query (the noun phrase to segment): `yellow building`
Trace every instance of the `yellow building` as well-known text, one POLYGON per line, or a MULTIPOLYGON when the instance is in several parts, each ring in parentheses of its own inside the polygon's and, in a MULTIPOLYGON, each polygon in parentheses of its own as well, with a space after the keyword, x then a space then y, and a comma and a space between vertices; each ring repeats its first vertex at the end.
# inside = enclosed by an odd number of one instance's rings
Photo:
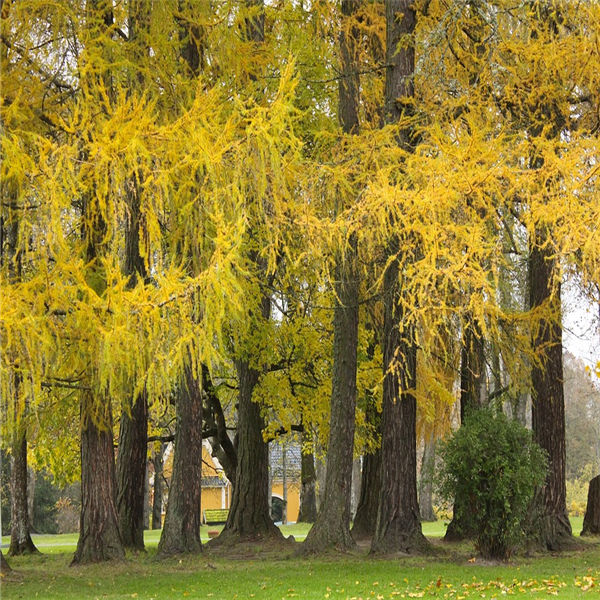
MULTIPOLYGON (((287 506, 286 522, 297 522, 299 511, 300 487, 300 452, 299 447, 289 448, 282 452, 281 446, 271 444, 270 454, 272 478, 271 493, 273 498, 286 502, 287 506), (284 477, 282 462, 286 468, 284 477)), ((203 446, 202 488, 201 505, 202 510, 230 508, 232 491, 231 485, 217 459, 212 457, 208 441, 204 441, 203 446)), ((276 499, 274 504, 278 504, 276 499)))

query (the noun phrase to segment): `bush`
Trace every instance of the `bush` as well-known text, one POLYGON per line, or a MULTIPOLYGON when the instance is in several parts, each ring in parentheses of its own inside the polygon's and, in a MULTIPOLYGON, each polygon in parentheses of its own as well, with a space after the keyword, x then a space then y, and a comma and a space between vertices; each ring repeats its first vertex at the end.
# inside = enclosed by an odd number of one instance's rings
POLYGON ((505 560, 513 553, 523 538, 523 525, 536 489, 545 480, 546 460, 544 452, 533 440, 530 432, 516 422, 501 414, 496 415, 486 409, 476 410, 464 423, 442 446, 440 452, 441 461, 438 473, 438 487, 441 497, 449 501, 456 500, 454 509, 464 511, 458 518, 468 516, 476 529, 476 547, 483 557, 505 560))

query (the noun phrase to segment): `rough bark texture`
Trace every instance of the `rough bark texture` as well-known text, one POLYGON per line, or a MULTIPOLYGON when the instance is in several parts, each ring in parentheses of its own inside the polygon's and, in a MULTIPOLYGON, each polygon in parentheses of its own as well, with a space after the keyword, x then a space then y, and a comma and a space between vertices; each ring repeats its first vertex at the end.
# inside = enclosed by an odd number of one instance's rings
POLYGON ((566 455, 563 377, 560 283, 553 289, 553 279, 554 263, 549 250, 545 249, 546 233, 538 231, 530 242, 529 277, 530 301, 531 310, 544 306, 552 317, 542 318, 533 333, 532 344, 540 360, 532 366, 532 422, 534 439, 548 454, 548 474, 540 495, 540 517, 535 534, 541 544, 551 551, 572 543, 572 532, 566 506, 566 455))
POLYGON ((421 521, 433 522, 437 520, 433 507, 433 484, 436 442, 433 434, 425 441, 421 466, 419 482, 419 502, 421 521))
POLYGON ((381 449, 377 449, 374 453, 364 455, 362 468, 360 496, 358 505, 352 528, 352 534, 355 540, 372 538, 375 532, 379 499, 379 492, 381 484, 381 449))
POLYGON ((426 549, 427 543, 422 533, 417 495, 416 426, 416 399, 411 392, 416 386, 416 346, 413 326, 407 326, 400 334, 399 325, 402 321, 401 309, 398 304, 398 261, 394 261, 388 268, 384 277, 384 338, 385 342, 383 356, 385 373, 383 387, 381 468, 381 479, 376 527, 371 548, 371 553, 420 552, 426 549))
POLYGON ((121 535, 123 544, 126 549, 139 550, 144 550, 144 514, 146 495, 145 483, 146 477, 147 430, 148 409, 146 394, 142 393, 138 397, 131 410, 131 414, 124 413, 121 419, 116 470, 117 478, 117 508, 121 535))
POLYGON ((8 552, 10 556, 20 555, 39 552, 31 539, 30 530, 30 523, 28 501, 27 443, 25 432, 17 432, 15 436, 12 452, 11 463, 11 534, 10 547, 8 552))
MULTIPOLYGON (((481 407, 482 390, 484 382, 484 343, 478 325, 470 318, 464 329, 461 353, 460 386, 460 415, 462 424, 469 414, 481 407)), ((476 534, 476 528, 469 518, 469 511, 458 509, 455 504, 452 518, 446 530, 444 541, 455 542, 473 538, 476 534)))
MULTIPOLYGON (((303 453, 301 459, 301 477, 300 506, 298 520, 299 522, 314 523, 317 515, 316 496, 316 474, 314 456, 313 452, 303 453)), ((303 433, 303 441, 306 434, 303 433)))
POLYGON ((155 452, 152 458, 152 461, 154 468, 153 502, 152 507, 152 530, 162 529, 162 513, 163 491, 163 464, 164 444, 161 444, 159 450, 155 452))
MULTIPOLYGON (((383 292, 384 313, 383 352, 384 381, 383 386, 381 484, 376 528, 371 547, 372 553, 413 552, 426 550, 427 542, 422 534, 417 496, 416 425, 416 400, 412 392, 416 387, 416 346, 414 325, 405 322, 405 316, 401 307, 400 258, 396 258, 388 267, 384 275, 383 292)), ((413 76, 415 65, 415 53, 413 43, 406 43, 406 37, 413 34, 416 24, 416 16, 411 0, 386 0, 386 73, 384 118, 387 123, 396 123, 410 108, 405 99, 414 96, 413 76)), ((398 143, 410 152, 413 145, 411 129, 399 131, 398 143)), ((398 240, 390 240, 388 256, 401 256, 398 240)))
POLYGON ((354 547, 354 541, 350 533, 350 510, 356 395, 356 358, 358 334, 358 290, 357 275, 348 267, 354 263, 355 257, 351 257, 342 270, 338 268, 336 291, 339 302, 334 309, 333 379, 332 384, 330 431, 328 441, 325 486, 324 494, 315 523, 304 543, 304 551, 315 552, 332 547, 347 549, 354 547))
POLYGON ((600 475, 590 481, 589 486, 586 512, 584 517, 583 528, 581 534, 583 536, 596 536, 600 535, 600 475))
POLYGON ((76 565, 124 558, 124 551, 118 526, 118 517, 115 503, 116 493, 116 485, 110 404, 108 400, 104 422, 99 427, 91 418, 91 400, 87 394, 82 401, 81 460, 81 502, 80 531, 77 547, 71 564, 76 565))
MULTIPOLYGON (((349 240, 348 247, 336 257, 336 303, 334 309, 333 365, 330 428, 327 453, 325 488, 316 521, 305 540, 303 548, 305 552, 317 552, 332 547, 351 549, 355 544, 350 532, 350 510, 352 479, 352 468, 355 422, 359 295, 358 273, 356 268, 357 254, 356 237, 349 240)), ((340 37, 340 49, 342 73, 339 85, 339 117, 344 133, 358 133, 358 106, 359 82, 357 62, 356 33, 352 20, 361 3, 350 0, 343 0, 341 7, 343 16, 340 37)))
POLYGON ((185 366, 177 400, 176 417, 175 450, 173 460, 173 470, 164 525, 158 547, 158 554, 163 556, 181 553, 201 552, 200 529, 201 478, 202 474, 202 395, 200 382, 192 371, 190 363, 185 366))
MULTIPOLYGON (((269 457, 268 446, 263 437, 264 422, 261 414, 260 405, 253 401, 252 396, 259 379, 260 373, 252 367, 247 359, 237 359, 236 364, 239 388, 238 400, 237 465, 231 505, 227 522, 220 536, 210 543, 214 545, 243 541, 248 541, 268 538, 282 539, 282 534, 270 518, 269 457)), ((270 301, 268 297, 262 297, 262 318, 270 317, 270 301)))

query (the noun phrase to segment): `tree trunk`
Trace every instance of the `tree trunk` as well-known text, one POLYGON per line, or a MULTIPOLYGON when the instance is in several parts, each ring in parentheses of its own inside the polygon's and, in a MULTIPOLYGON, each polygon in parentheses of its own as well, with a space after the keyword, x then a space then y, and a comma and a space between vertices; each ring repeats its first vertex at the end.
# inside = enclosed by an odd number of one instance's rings
POLYGON ((8 554, 12 556, 39 552, 30 537, 30 527, 28 497, 27 441, 25 432, 21 431, 16 433, 12 451, 11 468, 11 539, 8 554))
POLYGON ((432 432, 428 440, 425 440, 422 459, 419 486, 419 503, 421 520, 428 522, 436 522, 437 518, 433 509, 433 483, 435 460, 436 441, 432 432))
POLYGON ((164 444, 160 443, 159 451, 155 453, 152 459, 154 470, 153 500, 152 511, 152 529, 155 530, 161 529, 162 525, 162 514, 163 492, 163 464, 164 444))
MULTIPOLYGON (((301 479, 300 506, 298 520, 299 522, 314 523, 317 515, 316 496, 316 474, 314 456, 312 451, 308 453, 302 452, 301 459, 301 479)), ((303 442, 306 434, 303 433, 303 442)))
POLYGON ((79 537, 77 547, 71 564, 76 565, 124 558, 124 551, 118 526, 118 517, 115 503, 116 495, 116 485, 110 401, 106 400, 106 413, 101 425, 96 424, 92 418, 93 410, 91 404, 92 400, 89 393, 83 396, 81 404, 82 425, 81 434, 81 508, 79 537))
MULTIPOLYGON (((253 401, 252 395, 259 378, 259 372, 250 366, 249 361, 245 359, 237 359, 236 364, 239 386, 238 403, 238 426, 237 465, 232 500, 227 522, 220 536, 211 543, 218 544, 269 538, 282 538, 280 531, 274 524, 270 515, 269 467, 268 443, 264 441, 263 435, 264 423, 261 413, 260 405, 253 401)), ((263 317, 270 313, 270 301, 266 296, 263 300, 263 317)))
POLYGON ((355 516, 357 509, 360 496, 361 474, 362 469, 361 466, 361 458, 359 457, 354 459, 352 467, 352 477, 351 500, 351 520, 353 520, 355 516))
POLYGON ((124 548, 140 551, 144 551, 144 516, 146 493, 145 483, 146 475, 147 431, 148 408, 146 394, 142 393, 138 397, 131 410, 131 415, 124 412, 121 418, 116 468, 117 482, 117 508, 121 535, 124 548))
POLYGON ((589 486, 586 512, 584 518, 581 536, 596 536, 600 535, 600 475, 590 481, 589 486))
MULTIPOLYGON (((122 541, 125 548, 139 551, 144 549, 143 533, 146 489, 145 485, 147 460, 147 426, 148 414, 147 395, 144 390, 135 398, 131 399, 131 413, 123 411, 120 423, 119 442, 117 460, 117 507, 122 541)), ((128 287, 133 288, 140 281, 144 281, 147 275, 145 263, 140 250, 140 231, 142 224, 140 205, 142 190, 141 176, 137 174, 131 178, 126 189, 127 208, 124 231, 125 237, 125 253, 122 273, 129 277, 128 287)), ((140 32, 149 32, 149 3, 137 2, 129 5, 128 26, 128 42, 135 60, 142 60, 148 51, 146 39, 140 40, 140 32)), ((144 86, 143 76, 138 72, 137 78, 130 83, 131 88, 144 86)))
POLYGON ((28 477, 27 499, 28 507, 28 513, 30 528, 30 533, 37 533, 35 526, 35 495, 36 485, 37 479, 35 469, 27 467, 28 477))
MULTIPOLYGON (((381 484, 381 448, 380 446, 372 453, 364 454, 361 477, 360 495, 352 529, 352 534, 355 539, 370 539, 374 536, 376 525, 379 497, 379 492, 381 484)), ((368 392, 366 411, 367 422, 372 426, 378 435, 381 431, 381 416, 378 410, 375 397, 368 392)), ((369 345, 367 352, 369 358, 373 358, 377 342, 375 337, 369 345)))
MULTIPOLYGON (((357 239, 353 236, 349 239, 347 247, 336 256, 335 279, 336 299, 334 309, 333 365, 330 428, 327 452, 325 487, 324 493, 315 524, 308 534, 303 547, 305 552, 316 552, 332 547, 351 549, 355 544, 350 532, 350 509, 355 421, 357 354, 359 306, 359 286, 357 266, 357 239)), ((360 3, 352 0, 342 0, 341 8, 344 22, 339 36, 342 73, 339 85, 339 117, 344 133, 358 133, 358 118, 359 84, 357 61, 356 29, 353 21, 360 3)))
MULTIPOLYGON (((376 529, 370 552, 376 553, 424 551, 428 545, 422 533, 417 496, 416 423, 416 354, 415 327, 413 323, 406 323, 401 300, 400 263, 402 251, 398 239, 390 240, 387 256, 397 256, 385 270, 383 286, 384 320, 383 337, 383 366, 384 372, 382 422, 381 481, 376 529)), ((416 24, 416 15, 410 0, 386 0, 386 70, 384 118, 387 123, 395 123, 410 110, 410 103, 405 100, 414 97, 413 77, 415 64, 415 51, 412 43, 406 43, 407 36, 413 36, 416 24)), ((408 151, 412 151, 413 143, 410 127, 399 131, 398 143, 408 151)))
POLYGON ((560 283, 556 283, 555 291, 552 286, 555 263, 550 250, 546 248, 547 232, 536 231, 534 238, 530 243, 529 274, 530 306, 533 311, 543 306, 550 311, 550 318, 541 318, 537 327, 532 333, 532 345, 539 359, 532 365, 532 422, 534 439, 548 454, 548 474, 540 496, 540 523, 536 525, 536 536, 542 545, 551 551, 572 543, 572 532, 566 506, 566 460, 562 346, 560 283))
POLYGON ((361 539, 372 538, 375 532, 379 499, 379 492, 381 484, 381 450, 379 447, 374 453, 364 455, 362 468, 360 496, 352 530, 353 537, 357 540, 361 539))
POLYGON ((384 368, 382 424, 381 477, 376 529, 371 548, 371 553, 418 552, 426 549, 427 543, 422 533, 417 495, 416 456, 416 399, 412 393, 416 388, 416 348, 413 325, 406 325, 401 335, 399 327, 403 320, 398 302, 398 260, 388 267, 384 277, 384 368))
MULTIPOLYGON (((482 390, 484 381, 483 373, 484 369, 484 344, 480 329, 472 318, 468 318, 465 325, 463 335, 463 342, 461 350, 460 391, 460 412, 461 424, 472 413, 481 407, 482 390)), ((455 503, 453 513, 453 517, 446 530, 444 541, 449 542, 454 542, 473 538, 477 533, 476 528, 469 518, 469 511, 460 509, 455 503)))
POLYGON ((4 555, 0 549, 0 575, 3 576, 8 575, 12 570, 9 565, 4 555))
POLYGON ((158 546, 158 554, 162 556, 183 553, 201 552, 200 529, 201 486, 202 468, 202 395, 200 382, 192 371, 191 361, 185 366, 176 406, 177 415, 173 464, 173 469, 164 526, 158 546))

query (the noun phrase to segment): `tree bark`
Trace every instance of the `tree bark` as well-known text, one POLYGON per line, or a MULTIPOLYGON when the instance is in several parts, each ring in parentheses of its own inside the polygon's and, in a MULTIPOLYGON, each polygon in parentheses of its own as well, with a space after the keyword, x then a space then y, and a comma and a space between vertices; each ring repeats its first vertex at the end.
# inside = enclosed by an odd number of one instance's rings
MULTIPOLYGON (((298 520, 299 522, 314 523, 317 515, 316 496, 316 474, 314 456, 313 451, 306 453, 302 451, 301 460, 301 479, 300 506, 298 520)), ((307 434, 303 433, 303 442, 306 435, 307 434)))
POLYGON ((175 450, 173 460, 173 470, 164 525, 158 547, 159 556, 201 552, 200 529, 201 486, 202 468, 202 395, 200 382, 192 371, 190 360, 185 368, 177 400, 176 417, 175 450))
POLYGON ((437 520, 433 507, 433 483, 435 460, 436 441, 432 432, 428 440, 425 440, 421 465, 419 484, 419 502, 421 521, 434 522, 437 520))
POLYGON ((591 480, 589 484, 588 496, 586 509, 581 536, 596 536, 600 535, 600 475, 591 480))
POLYGON ((25 431, 16 431, 12 450, 11 467, 11 537, 8 555, 13 556, 39 552, 31 539, 28 498, 27 441, 25 431))
POLYGON ((121 418, 116 469, 117 481, 117 508, 122 542, 125 548, 140 551, 144 551, 144 519, 147 439, 147 429, 148 409, 146 393, 142 393, 138 397, 131 410, 131 414, 123 413, 121 418))
POLYGON ((110 401, 106 400, 104 417, 98 425, 92 418, 93 411, 90 393, 86 393, 82 399, 81 462, 81 502, 80 531, 77 547, 71 565, 77 565, 124 558, 124 551, 118 526, 118 517, 115 503, 116 493, 116 485, 110 401))
MULTIPOLYGON (((360 496, 353 524, 352 534, 355 539, 371 539, 374 535, 376 526, 379 497, 379 492, 381 484, 381 447, 379 446, 373 453, 365 454, 363 460, 361 479, 360 496)), ((375 399, 370 392, 367 398, 366 419, 374 428, 378 435, 381 431, 381 418, 375 399)), ((369 358, 373 358, 377 340, 373 339, 367 351, 369 358)))
POLYGON ((162 529, 162 513, 163 491, 163 464, 164 444, 161 443, 159 451, 154 453, 152 460, 154 468, 153 502, 152 509, 152 530, 162 529))
MULTIPOLYGON (((317 552, 332 547, 350 550, 355 544, 350 531, 350 510, 355 422, 357 354, 359 306, 359 287, 357 265, 357 241, 354 235, 348 241, 347 247, 336 256, 335 277, 336 299, 334 309, 333 365, 330 428, 327 452, 325 487, 324 493, 315 524, 308 534, 303 547, 304 552, 317 552)), ((339 116, 343 132, 347 134, 358 133, 359 123, 358 118, 359 84, 357 57, 356 31, 353 21, 360 2, 344 0, 341 5, 343 20, 339 38, 342 73, 339 85, 339 116)))
MULTIPOLYGON (((261 413, 260 405, 253 401, 252 396, 261 374, 251 366, 248 359, 241 358, 236 361, 239 388, 238 395, 237 465, 231 505, 227 522, 221 534, 211 544, 215 545, 234 542, 269 538, 281 539, 282 535, 271 519, 270 513, 271 497, 269 486, 269 457, 268 446, 263 437, 264 422, 261 413)), ((271 307, 269 298, 265 296, 262 300, 262 318, 267 319, 270 315, 271 307)))
POLYGON ((532 424, 535 441, 548 453, 548 474, 540 495, 540 522, 536 526, 536 536, 542 545, 552 551, 572 543, 572 532, 566 506, 566 455, 563 377, 560 283, 553 289, 553 279, 555 262, 546 244, 548 232, 537 230, 530 242, 529 273, 530 306, 532 310, 543 308, 549 312, 548 318, 542 317, 537 327, 532 333, 532 346, 539 359, 532 365, 532 424))
MULTIPOLYGON (((417 349, 414 323, 407 322, 401 299, 400 262, 403 253, 395 236, 389 243, 387 256, 396 256, 384 273, 383 292, 384 314, 383 343, 383 367, 384 371, 382 420, 381 483, 376 529, 371 548, 371 553, 408 552, 424 551, 428 544, 422 533, 417 495, 416 426, 416 361, 417 349)), ((386 123, 395 123, 412 108, 407 100, 414 96, 415 51, 412 43, 406 43, 407 36, 412 36, 416 26, 416 15, 411 0, 386 0, 386 71, 384 116, 386 123)), ((413 149, 412 130, 405 128, 398 133, 398 143, 408 151, 413 149)))
POLYGON ((362 468, 360 496, 355 518, 353 523, 352 534, 355 540, 372 538, 375 532, 379 499, 379 492, 381 484, 381 449, 379 448, 373 453, 364 455, 362 468))
MULTIPOLYGON (((121 418, 117 462, 117 507, 122 541, 125 548, 140 551, 144 551, 144 517, 146 489, 145 485, 147 458, 147 429, 148 409, 146 392, 142 391, 137 397, 131 399, 131 412, 124 410, 121 418)), ((123 267, 123 273, 129 278, 128 287, 133 289, 140 279, 143 283, 147 276, 145 263, 140 250, 140 231, 142 224, 140 208, 141 183, 139 174, 132 177, 126 189, 127 209, 125 224, 125 253, 123 267)), ((149 4, 142 2, 132 2, 129 7, 128 23, 129 27, 128 43, 131 47, 134 59, 141 60, 148 51, 145 43, 139 41, 140 33, 149 29, 149 4)), ((130 86, 144 87, 143 77, 139 74, 130 86)))

